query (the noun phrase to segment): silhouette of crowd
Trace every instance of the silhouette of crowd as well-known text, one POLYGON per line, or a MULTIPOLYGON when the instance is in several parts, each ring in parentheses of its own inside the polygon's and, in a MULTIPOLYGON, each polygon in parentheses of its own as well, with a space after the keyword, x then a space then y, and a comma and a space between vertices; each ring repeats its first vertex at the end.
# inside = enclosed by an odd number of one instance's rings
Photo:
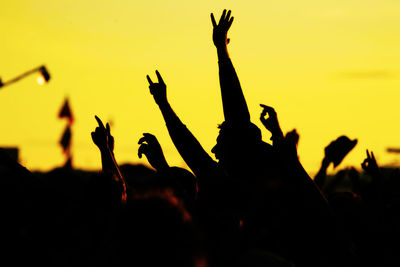
POLYGON ((4 151, 0 151, 1 202, 2 220, 1 234, 3 266, 37 265, 42 266, 224 266, 298 266, 302 267, 347 266, 399 266, 398 259, 400 228, 400 172, 396 170, 380 169, 372 152, 367 151, 367 158, 360 160, 363 173, 354 168, 341 170, 334 175, 327 175, 327 168, 332 164, 336 167, 358 142, 342 135, 326 147, 320 170, 312 180, 300 163, 297 153, 299 135, 295 129, 284 134, 279 123, 277 113, 273 107, 261 104, 260 120, 266 129, 259 129, 252 121, 240 83, 228 52, 228 32, 233 22, 231 11, 224 10, 218 22, 211 13, 212 39, 217 51, 221 95, 225 120, 218 127, 219 135, 211 151, 217 160, 211 157, 174 111, 167 96, 167 86, 161 74, 156 70, 156 80, 147 75, 150 92, 161 113, 173 143, 191 171, 168 164, 157 138, 150 133, 144 133, 138 141, 138 157, 145 156, 154 170, 138 165, 118 166, 114 153, 114 141, 109 124, 105 124, 95 115, 98 125, 91 134, 93 142, 101 152, 102 172, 85 172, 62 167, 47 173, 32 173, 8 157, 4 151), (262 141, 262 131, 271 133, 271 144, 262 141))

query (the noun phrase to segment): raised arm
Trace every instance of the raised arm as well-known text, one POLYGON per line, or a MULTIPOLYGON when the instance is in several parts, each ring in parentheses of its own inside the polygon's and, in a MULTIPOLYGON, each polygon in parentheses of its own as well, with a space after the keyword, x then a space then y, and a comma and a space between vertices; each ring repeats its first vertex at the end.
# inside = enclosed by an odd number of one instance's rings
POLYGON ((327 169, 332 162, 335 168, 337 167, 345 157, 357 143, 357 139, 351 140, 345 136, 340 136, 335 140, 330 143, 325 149, 325 155, 321 164, 321 167, 314 179, 315 183, 322 189, 324 185, 326 178, 327 173, 327 169))
POLYGON ((114 181, 118 183, 120 187, 121 199, 121 203, 126 203, 127 197, 126 184, 124 179, 116 162, 113 151, 114 147, 114 139, 110 132, 110 127, 108 123, 104 126, 101 120, 96 116, 95 117, 98 123, 98 127, 96 127, 95 131, 91 133, 92 139, 95 145, 99 148, 101 155, 102 164, 102 168, 103 172, 112 175, 114 181))
POLYGON ((272 107, 260 104, 263 110, 260 116, 260 119, 266 129, 270 131, 272 135, 271 140, 273 140, 273 144, 279 158, 280 163, 283 167, 282 169, 286 176, 285 182, 301 195, 307 196, 307 199, 314 205, 324 209, 326 205, 326 200, 319 189, 309 176, 303 167, 297 155, 297 145, 299 138, 299 136, 296 130, 289 131, 284 137, 280 126, 277 114, 272 107), (268 114, 268 118, 264 117, 268 114))
POLYGON ((322 190, 323 187, 325 183, 327 175, 327 170, 332 161, 328 158, 327 159, 326 154, 322 161, 321 166, 314 178, 314 181, 318 187, 322 190))
POLYGON ((228 53, 227 46, 230 40, 227 36, 228 31, 232 24, 234 18, 231 15, 231 11, 224 10, 218 23, 217 24, 213 14, 211 14, 211 19, 213 27, 213 41, 217 51, 219 67, 219 73, 221 93, 225 121, 232 123, 248 123, 250 120, 250 116, 246 102, 240 84, 239 80, 228 53))
POLYGON ((165 158, 160 144, 155 136, 149 133, 143 133, 143 137, 140 138, 138 143, 140 144, 138 151, 139 159, 144 154, 152 167, 156 169, 161 179, 160 181, 162 185, 170 187, 174 190, 176 195, 183 197, 186 201, 190 202, 194 200, 196 195, 196 180, 192 173, 182 168, 176 167, 170 167, 167 162, 165 158), (193 177, 193 187, 188 186, 188 180, 193 177), (186 182, 182 182, 182 173, 184 173, 186 182))
POLYGON ((168 102, 166 92, 166 86, 159 72, 155 71, 158 79, 158 83, 153 83, 150 77, 147 74, 147 79, 149 83, 149 89, 159 107, 164 119, 171 138, 178 151, 186 163, 196 176, 200 176, 205 171, 216 164, 205 151, 197 140, 177 116, 168 102))

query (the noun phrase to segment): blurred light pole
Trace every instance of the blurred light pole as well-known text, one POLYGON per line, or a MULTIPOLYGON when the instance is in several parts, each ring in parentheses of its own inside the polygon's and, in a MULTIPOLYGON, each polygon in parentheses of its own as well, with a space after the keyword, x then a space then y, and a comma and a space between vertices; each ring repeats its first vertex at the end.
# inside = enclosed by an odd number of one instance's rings
POLYGON ((40 75, 38 79, 38 83, 40 84, 44 84, 44 83, 49 81, 50 79, 50 75, 48 71, 44 65, 38 67, 28 71, 6 82, 2 82, 0 78, 0 89, 5 86, 8 85, 12 84, 30 75, 31 74, 38 72, 40 73, 40 75))
POLYGON ((387 150, 388 153, 395 153, 400 154, 400 148, 398 147, 388 147, 387 150))

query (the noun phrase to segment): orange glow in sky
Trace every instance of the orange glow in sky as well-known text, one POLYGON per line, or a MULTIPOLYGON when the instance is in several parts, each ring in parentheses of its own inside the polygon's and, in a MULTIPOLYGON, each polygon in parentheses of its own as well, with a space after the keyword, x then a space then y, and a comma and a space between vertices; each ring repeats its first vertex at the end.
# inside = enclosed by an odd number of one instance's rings
POLYGON ((65 97, 69 98, 74 118, 72 148, 74 163, 77 168, 100 169, 100 156, 89 134, 97 126, 93 115, 98 115, 104 122, 113 121, 111 132, 115 139, 115 154, 118 162, 147 163, 137 156, 137 143, 143 132, 153 133, 159 140, 170 165, 185 166, 170 140, 162 117, 148 90, 146 74, 155 77, 154 71, 158 69, 166 82, 168 98, 173 108, 210 154, 218 133, 217 126, 223 119, 219 87, 217 57, 212 41, 211 11, 218 17, 224 8, 231 9, 235 19, 229 34, 230 39, 229 52, 240 79, 253 121, 263 130, 263 139, 268 141, 270 137, 259 121, 260 103, 275 107, 284 132, 296 129, 300 135, 299 156, 306 170, 314 174, 318 169, 326 146, 340 135, 346 135, 351 139, 358 138, 358 143, 339 167, 354 165, 359 167, 365 156, 365 149, 372 150, 381 165, 399 162, 400 155, 386 153, 386 147, 400 147, 400 114, 399 110, 400 90, 400 2, 393 0, 339 0, 217 1, 206 0, 199 2, 179 0, 164 1, 160 0, 141 1, 123 0, 104 1, 52 0, 3 1, 0 10, 0 23, 3 29, 0 75, 4 82, 36 66, 45 64, 53 78, 44 86, 38 86, 30 76, 0 91, 0 122, 3 127, 0 136, 0 146, 19 146, 21 163, 30 169, 48 170, 65 163, 59 142, 66 123, 56 117, 65 97))

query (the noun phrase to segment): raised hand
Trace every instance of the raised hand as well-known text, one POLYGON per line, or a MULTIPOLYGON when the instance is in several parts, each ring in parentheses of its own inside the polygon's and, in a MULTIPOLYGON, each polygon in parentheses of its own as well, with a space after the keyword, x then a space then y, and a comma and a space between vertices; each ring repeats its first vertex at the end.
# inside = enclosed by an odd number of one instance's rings
POLYGON ((149 86, 150 92, 153 96, 155 100, 155 101, 158 105, 162 104, 167 103, 166 89, 166 85, 163 80, 159 72, 156 69, 156 74, 158 79, 158 83, 153 83, 149 75, 146 76, 149 83, 149 86))
POLYGON ((293 147, 297 147, 299 139, 299 135, 296 130, 297 129, 293 129, 293 130, 286 133, 285 140, 287 144, 293 147))
POLYGON ((324 160, 327 162, 332 162, 335 168, 340 164, 345 157, 354 147, 357 143, 357 139, 351 140, 346 136, 345 137, 344 135, 339 137, 335 140, 330 143, 325 149, 325 156, 324 160))
POLYGON ((372 150, 370 154, 368 150, 366 150, 367 158, 365 159, 364 160, 361 165, 364 171, 365 171, 371 175, 376 175, 380 173, 379 167, 374 156, 374 152, 373 154, 372 150))
POLYGON ((278 121, 277 114, 273 108, 269 106, 262 104, 259 105, 264 108, 260 116, 260 121, 262 122, 266 129, 270 131, 272 135, 271 139, 282 138, 283 138, 283 134, 278 121), (266 115, 268 115, 268 118, 265 118, 266 115))
POLYGON ((101 151, 107 149, 109 149, 111 153, 112 152, 114 148, 114 139, 112 135, 111 137, 110 131, 110 127, 108 123, 107 123, 105 128, 101 120, 96 116, 95 117, 96 121, 97 121, 99 126, 97 127, 96 127, 95 131, 91 133, 92 139, 93 141, 98 147, 101 151))
POLYGON ((162 170, 169 167, 166 161, 161 147, 156 137, 153 135, 149 133, 143 133, 143 137, 140 138, 138 144, 140 144, 140 146, 138 150, 138 154, 139 158, 142 158, 142 154, 144 154, 147 158, 151 166, 157 170, 158 171, 162 170))
POLYGON ((229 43, 230 39, 227 38, 227 33, 232 24, 234 17, 231 17, 231 11, 229 10, 230 11, 223 10, 223 12, 219 21, 217 25, 215 18, 212 12, 211 15, 211 19, 213 27, 213 40, 214 44, 217 48, 224 47, 229 43))

